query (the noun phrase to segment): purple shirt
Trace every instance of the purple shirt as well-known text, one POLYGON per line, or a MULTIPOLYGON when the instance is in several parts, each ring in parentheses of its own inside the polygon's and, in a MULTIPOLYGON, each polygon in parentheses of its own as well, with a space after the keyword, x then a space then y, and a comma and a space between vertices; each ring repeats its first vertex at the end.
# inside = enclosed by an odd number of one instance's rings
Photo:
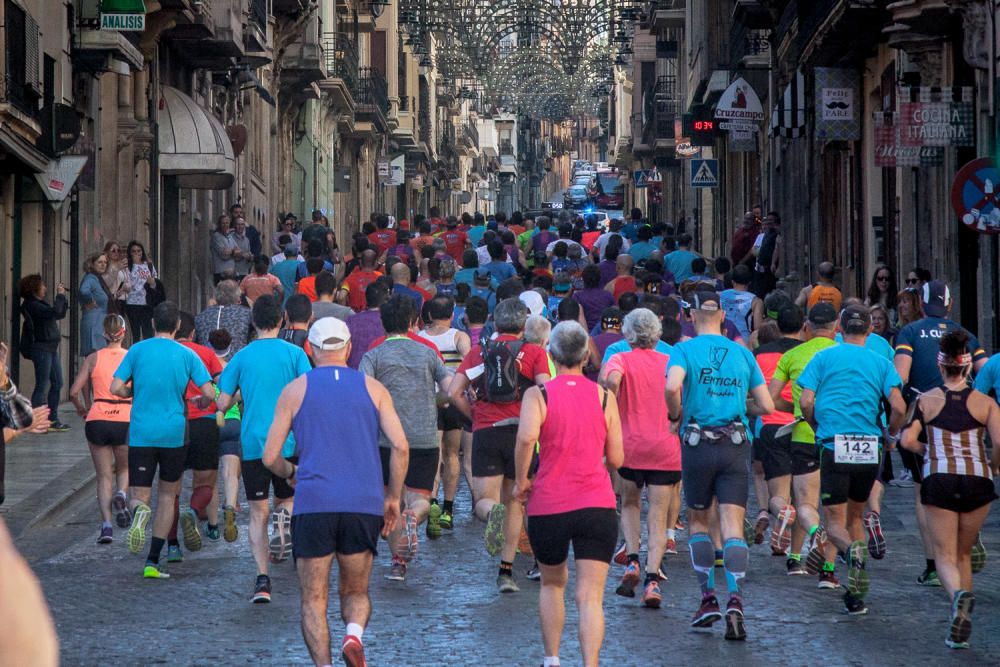
POLYGON ((601 288, 591 288, 574 292, 573 297, 580 305, 584 312, 584 316, 587 323, 587 331, 591 330, 598 323, 605 308, 616 305, 613 295, 601 288))
POLYGON ((598 265, 600 272, 600 280, 599 287, 602 289, 612 280, 617 276, 616 266, 616 262, 607 260, 603 260, 598 265))
POLYGON ((351 336, 351 351, 348 361, 348 367, 357 370, 364 355, 368 350, 373 341, 385 335, 379 310, 367 310, 352 315, 346 320, 351 336))
MULTIPOLYGON (((733 322, 727 318, 722 327, 722 334, 731 341, 748 343, 750 341, 744 341, 739 330, 733 322)), ((698 335, 693 324, 691 321, 681 320, 682 336, 693 338, 698 335)))
MULTIPOLYGON (((599 358, 603 359, 606 351, 610 345, 623 339, 623 335, 620 333, 608 331, 610 332, 602 332, 592 337, 599 354, 599 358)), ((599 372, 595 371, 586 374, 589 379, 596 381, 599 372)))

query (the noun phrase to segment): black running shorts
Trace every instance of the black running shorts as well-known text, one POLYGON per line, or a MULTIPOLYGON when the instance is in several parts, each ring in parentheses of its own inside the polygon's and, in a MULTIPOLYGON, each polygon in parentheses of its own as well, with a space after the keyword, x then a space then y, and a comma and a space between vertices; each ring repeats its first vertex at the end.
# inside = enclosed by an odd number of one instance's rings
POLYGON ((184 446, 170 448, 166 447, 145 447, 129 446, 129 481, 131 486, 146 488, 152 487, 154 478, 159 467, 159 477, 162 482, 176 482, 182 478, 188 448, 184 446))
POLYGON ((291 521, 292 543, 293 558, 322 558, 332 554, 351 555, 368 551, 377 556, 377 543, 384 523, 383 517, 369 514, 352 513, 321 512, 317 513, 293 514, 291 521))
POLYGON ((595 560, 609 564, 614 552, 618 535, 618 519, 615 509, 597 508, 586 508, 563 513, 546 515, 530 516, 528 520, 527 532, 534 555, 539 563, 550 566, 560 565, 567 560, 570 546, 572 544, 575 560, 595 560))
POLYGON ((793 442, 791 433, 779 438, 775 435, 781 427, 777 425, 763 425, 754 447, 759 453, 759 459, 762 464, 766 480, 790 475, 795 476, 810 474, 819 470, 819 457, 818 446, 813 443, 803 443, 793 442))
POLYGON ((448 406, 442 408, 438 408, 438 430, 445 431, 458 430, 463 429, 470 425, 471 421, 464 416, 454 405, 449 404, 448 406))
POLYGON ((219 465, 220 447, 220 434, 214 416, 188 420, 188 450, 185 468, 200 471, 217 470, 219 465))
MULTIPOLYGON (((245 493, 248 501, 268 501, 271 486, 276 499, 286 499, 294 496, 294 490, 286 480, 275 475, 263 465, 262 459, 243 460, 241 467, 245 493)), ((293 463, 297 463, 297 457, 291 457, 287 459, 293 463)))
POLYGON ((501 475, 510 480, 516 479, 514 455, 518 425, 509 425, 483 428, 473 432, 472 453, 472 471, 473 477, 493 477, 501 475))
MULTIPOLYGON (((820 475, 821 480, 820 487, 821 502, 823 506, 844 504, 849 500, 854 502, 863 503, 868 500, 875 481, 879 478, 880 470, 880 464, 839 464, 835 462, 833 449, 823 447, 821 452, 820 475)), ((881 451, 879 456, 885 456, 881 451)))
POLYGON ((682 463, 682 477, 685 500, 688 507, 697 510, 708 509, 717 496, 719 504, 730 504, 746 508, 749 490, 749 466, 750 448, 747 442, 735 443, 728 437, 709 442, 704 437, 698 445, 692 446, 681 443, 682 463))
MULTIPOLYGON (((404 482, 404 485, 407 489, 431 495, 437 475, 440 458, 440 448, 431 449, 409 449, 409 463, 404 482)), ((390 475, 390 467, 391 448, 379 448, 382 471, 383 485, 388 486, 390 475)))
POLYGON ((237 419, 227 419, 223 428, 219 430, 220 448, 220 456, 230 455, 236 456, 242 459, 241 430, 241 420, 237 419))
POLYGON ((974 511, 994 501, 998 497, 992 480, 980 476, 938 473, 933 473, 925 478, 921 486, 921 503, 958 513, 966 513, 974 511))
POLYGON ((96 420, 92 421, 87 421, 85 425, 85 436, 88 443, 99 446, 119 446, 126 445, 128 441, 129 422, 121 422, 102 420, 96 420))
POLYGON ((681 481, 681 471, 648 470, 623 467, 618 469, 618 474, 624 479, 633 483, 640 489, 647 485, 652 486, 660 486, 676 484, 681 481))

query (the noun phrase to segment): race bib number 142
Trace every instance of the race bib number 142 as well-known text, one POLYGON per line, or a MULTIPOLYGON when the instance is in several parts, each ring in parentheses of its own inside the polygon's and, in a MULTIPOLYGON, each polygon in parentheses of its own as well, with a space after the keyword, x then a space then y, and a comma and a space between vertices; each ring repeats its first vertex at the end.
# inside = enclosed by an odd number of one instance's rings
POLYGON ((834 441, 834 457, 836 463, 845 464, 879 464, 879 440, 877 436, 857 435, 836 435, 834 441))

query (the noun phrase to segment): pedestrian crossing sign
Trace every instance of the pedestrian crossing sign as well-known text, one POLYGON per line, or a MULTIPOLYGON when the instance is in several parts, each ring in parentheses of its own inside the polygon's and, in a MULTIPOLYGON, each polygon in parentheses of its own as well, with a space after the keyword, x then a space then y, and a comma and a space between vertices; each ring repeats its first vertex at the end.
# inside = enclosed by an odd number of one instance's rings
POLYGON ((690 185, 694 188, 713 188, 718 187, 719 181, 719 167, 717 159, 692 159, 690 162, 690 185))

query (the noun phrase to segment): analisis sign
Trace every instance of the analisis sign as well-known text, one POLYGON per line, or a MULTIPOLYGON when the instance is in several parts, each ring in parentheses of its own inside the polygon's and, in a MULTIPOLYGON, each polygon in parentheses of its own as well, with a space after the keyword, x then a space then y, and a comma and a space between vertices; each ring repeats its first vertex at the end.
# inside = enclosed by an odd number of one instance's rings
POLYGON ((101 22, 100 26, 101 30, 110 31, 120 31, 141 32, 145 30, 145 14, 101 14, 101 22))

